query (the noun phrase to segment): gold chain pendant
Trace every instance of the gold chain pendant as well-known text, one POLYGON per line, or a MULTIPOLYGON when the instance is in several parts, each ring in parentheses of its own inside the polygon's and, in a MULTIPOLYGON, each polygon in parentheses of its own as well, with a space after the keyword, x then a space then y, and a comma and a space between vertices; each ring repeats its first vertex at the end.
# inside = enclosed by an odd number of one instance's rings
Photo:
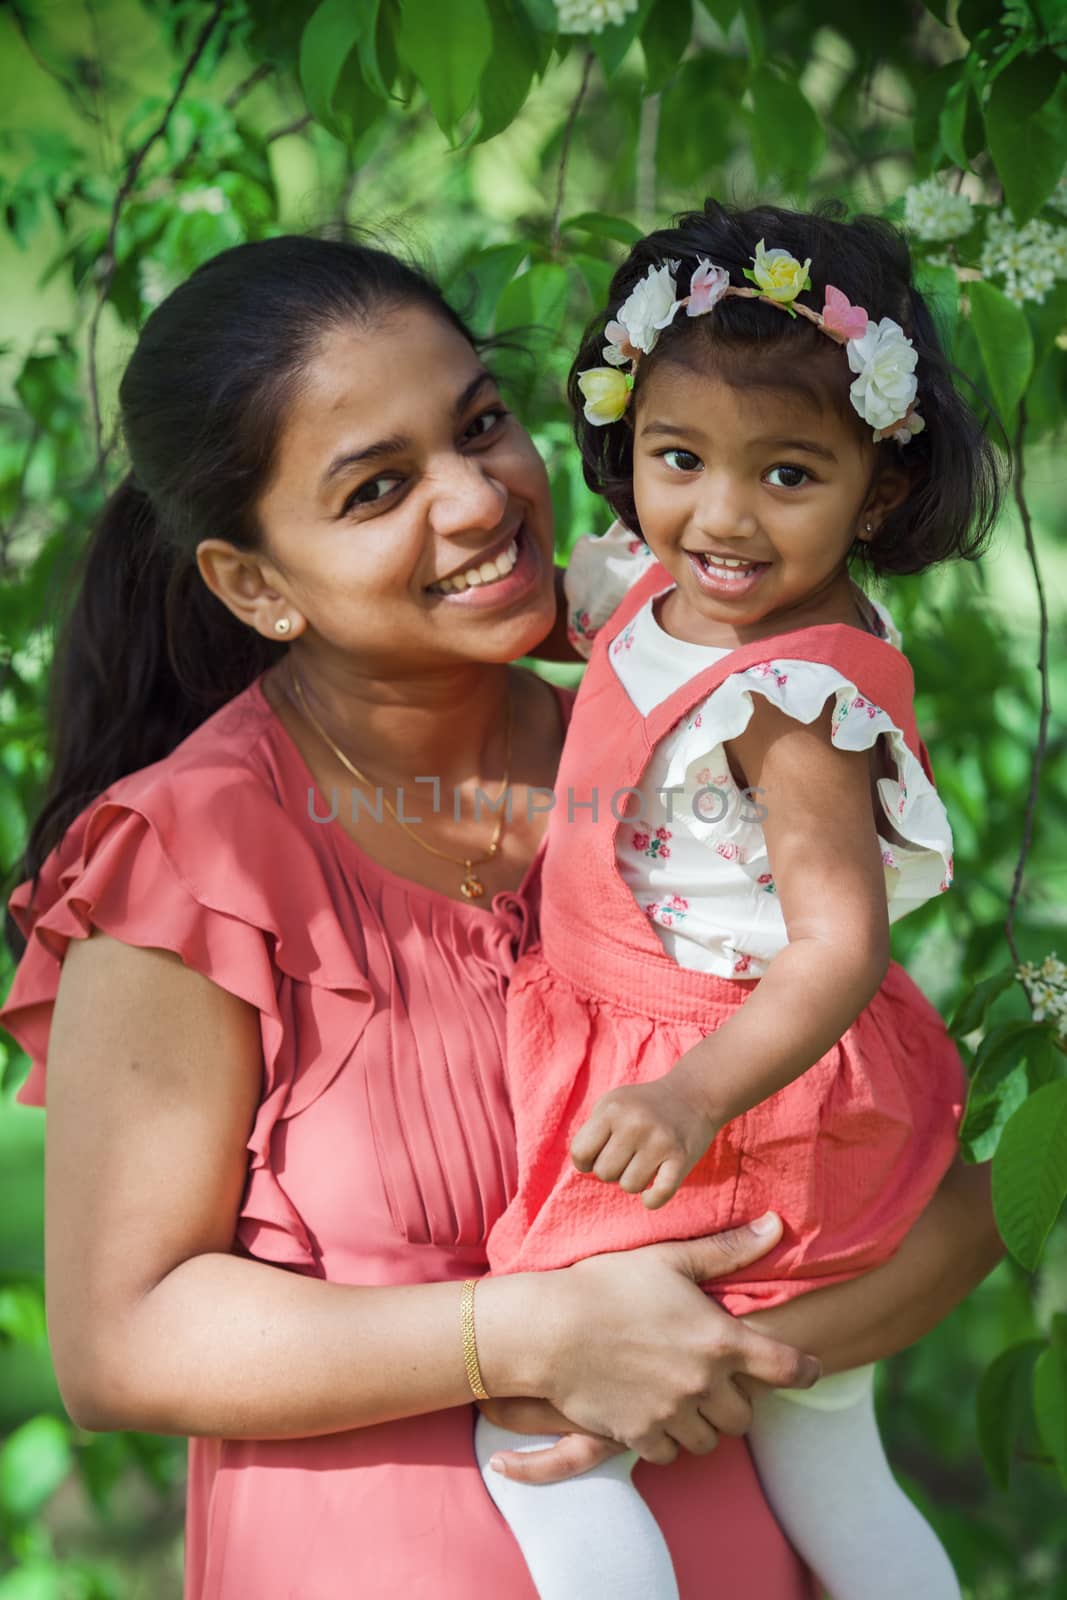
POLYGON ((461 894, 468 900, 480 898, 484 895, 485 891, 484 885, 474 872, 471 862, 465 862, 466 874, 460 886, 461 894))

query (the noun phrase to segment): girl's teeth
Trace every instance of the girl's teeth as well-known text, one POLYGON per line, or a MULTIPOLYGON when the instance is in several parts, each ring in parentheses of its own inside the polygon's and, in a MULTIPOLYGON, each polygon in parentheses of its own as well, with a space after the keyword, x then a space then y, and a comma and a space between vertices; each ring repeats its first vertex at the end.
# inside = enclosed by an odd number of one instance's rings
POLYGON ((504 552, 492 562, 487 561, 432 586, 430 592, 461 592, 470 587, 474 587, 493 582, 507 575, 516 564, 518 558, 517 539, 512 541, 504 552))

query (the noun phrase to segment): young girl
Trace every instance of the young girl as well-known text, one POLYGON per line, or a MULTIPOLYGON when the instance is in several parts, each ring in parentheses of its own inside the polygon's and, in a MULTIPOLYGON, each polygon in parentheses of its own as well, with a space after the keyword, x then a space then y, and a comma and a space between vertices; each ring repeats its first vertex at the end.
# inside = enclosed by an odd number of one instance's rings
MULTIPOLYGON (((541 948, 520 961, 509 992, 508 1070, 520 1152, 518 1192, 489 1237, 494 1272, 559 1267, 596 1253, 700 1234, 773 1208, 785 1222, 780 1244, 756 1265, 706 1288, 737 1315, 864 1272, 892 1255, 952 1160, 963 1095, 962 1065, 938 1015, 889 954, 888 924, 950 886, 951 833, 913 717, 911 672, 889 616, 849 576, 859 561, 875 574, 919 572, 948 557, 976 555, 998 507, 996 464, 978 423, 956 392, 901 238, 881 222, 763 208, 741 213, 712 203, 635 246, 571 373, 586 475, 625 525, 578 546, 567 580, 574 641, 591 656, 564 749, 545 864, 541 948)), ((950 1600, 960 1594, 945 1552, 890 1476, 873 1417, 871 1368, 825 1377, 809 1394, 752 1393, 751 1447, 778 1518, 835 1600, 950 1600)), ((489 1466, 499 1449, 548 1447, 552 1440, 509 1434, 481 1417, 476 1442, 486 1484, 513 1529, 544 1600, 676 1595, 667 1549, 628 1481, 633 1452, 562 1484, 531 1488, 489 1466)), ((715 1443, 698 1410, 688 1449, 715 1443)))

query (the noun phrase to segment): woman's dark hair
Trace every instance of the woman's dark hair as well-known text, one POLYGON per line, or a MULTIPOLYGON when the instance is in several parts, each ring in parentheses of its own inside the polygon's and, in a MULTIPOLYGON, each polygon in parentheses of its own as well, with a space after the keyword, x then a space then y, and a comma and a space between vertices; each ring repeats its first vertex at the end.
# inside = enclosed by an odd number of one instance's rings
MULTIPOLYGON (((346 240, 286 236, 235 246, 208 261, 151 312, 119 386, 121 422, 132 470, 108 500, 81 559, 74 602, 59 635, 51 683, 51 776, 17 876, 36 878, 40 865, 78 813, 118 778, 166 756, 197 726, 283 654, 287 646, 267 640, 237 620, 204 584, 195 562, 196 545, 207 536, 222 538, 247 551, 259 545, 256 504, 267 485, 287 408, 323 335, 333 327, 411 304, 438 314, 478 348, 470 331, 428 276, 384 251, 346 240)), ((8 938, 17 954, 22 942, 9 917, 8 938)))
MULTIPOLYGON (((913 482, 906 500, 886 517, 874 542, 858 541, 850 555, 876 574, 915 573, 950 557, 976 558, 981 552, 1000 510, 1001 478, 997 456, 979 421, 958 390, 929 308, 913 283, 909 248, 899 232, 881 219, 861 215, 845 222, 845 206, 832 201, 807 214, 767 205, 741 210, 708 198, 702 210, 682 214, 674 227, 653 232, 636 245, 611 282, 609 307, 588 328, 570 374, 569 390, 586 481, 634 532, 641 533, 633 492, 632 408, 618 423, 598 426, 584 418, 577 374, 603 363, 604 328, 648 270, 676 262, 677 296, 684 297, 701 256, 728 270, 732 286, 749 287, 743 275, 760 240, 810 262, 811 289, 801 302, 821 309, 828 280, 875 321, 889 316, 901 325, 917 351, 918 406, 926 428, 898 453, 913 482)), ((659 361, 674 360, 715 371, 734 387, 793 387, 821 405, 826 399, 859 428, 866 428, 851 406, 847 390, 853 377, 844 352, 803 317, 792 318, 758 300, 729 297, 697 319, 678 314, 636 368, 635 394, 659 361)), ((896 452, 899 446, 887 441, 882 449, 896 452)))

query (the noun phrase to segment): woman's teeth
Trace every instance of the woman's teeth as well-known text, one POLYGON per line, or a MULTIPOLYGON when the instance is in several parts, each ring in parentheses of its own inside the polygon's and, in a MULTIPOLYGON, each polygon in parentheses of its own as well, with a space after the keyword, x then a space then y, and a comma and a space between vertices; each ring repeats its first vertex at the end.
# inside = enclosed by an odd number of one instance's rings
POLYGON ((430 586, 430 592, 439 593, 461 592, 465 589, 491 583, 507 575, 514 567, 518 559, 518 541, 516 537, 494 561, 485 561, 430 586))

